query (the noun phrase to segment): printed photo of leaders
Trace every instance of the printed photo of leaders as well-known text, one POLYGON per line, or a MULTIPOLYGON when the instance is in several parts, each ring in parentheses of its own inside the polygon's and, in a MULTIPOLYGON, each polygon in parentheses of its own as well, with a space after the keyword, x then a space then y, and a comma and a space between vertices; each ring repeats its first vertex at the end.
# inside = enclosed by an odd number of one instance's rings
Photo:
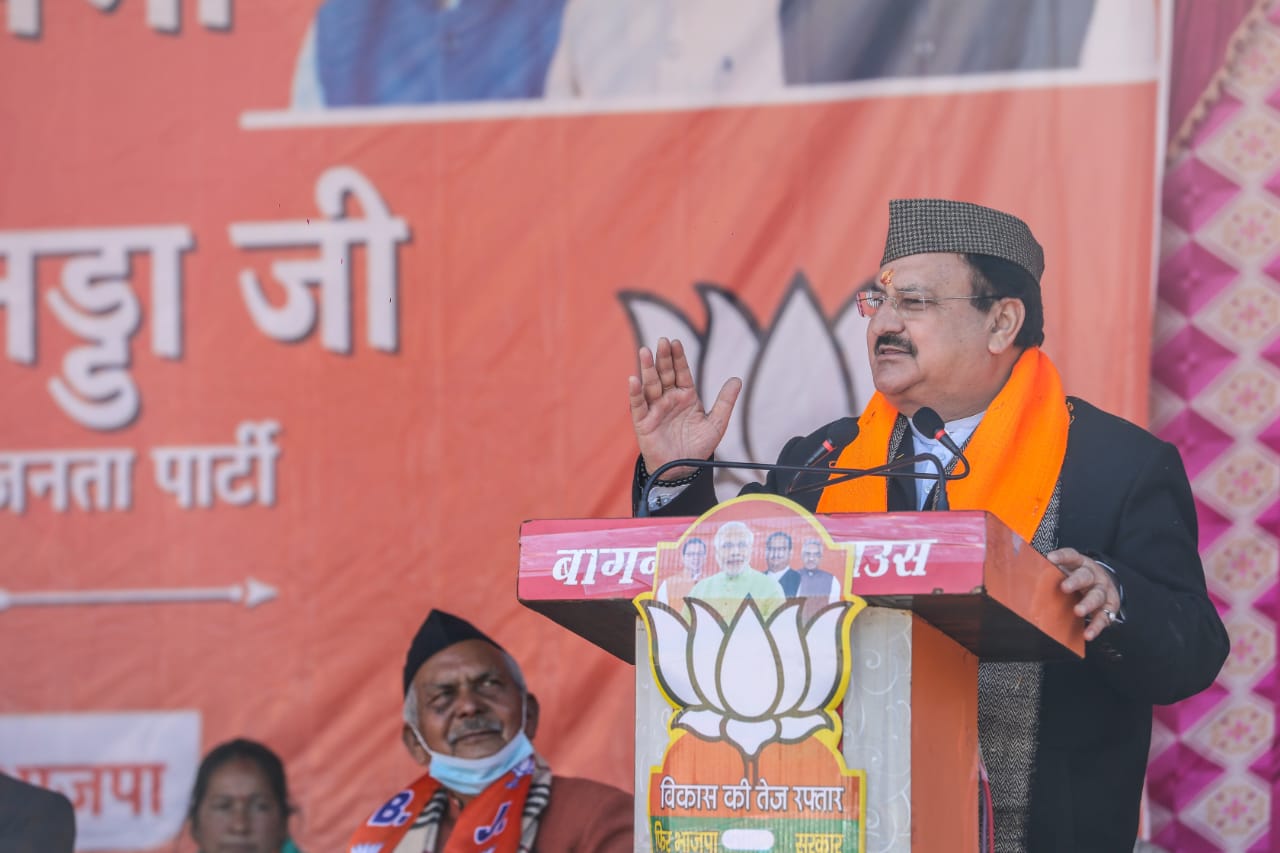
POLYGON ((296 110, 534 99, 611 99, 669 95, 704 98, 762 97, 785 88, 873 80, 1073 69, 1148 67, 1155 59, 1157 22, 1154 5, 1118 0, 1031 0, 1012 4, 1004 0, 864 0, 740 0, 729 17, 714 0, 439 0, 327 0, 318 9, 300 45, 292 86, 291 106, 296 110), (1150 33, 1149 51, 1134 50, 1130 32, 1150 33))

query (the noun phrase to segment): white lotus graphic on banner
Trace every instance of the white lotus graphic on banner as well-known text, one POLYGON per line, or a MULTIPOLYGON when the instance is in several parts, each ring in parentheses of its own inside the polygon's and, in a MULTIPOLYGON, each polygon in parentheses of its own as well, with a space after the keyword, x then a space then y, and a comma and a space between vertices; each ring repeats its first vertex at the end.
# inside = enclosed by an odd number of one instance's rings
POLYGON ((838 602, 821 609, 807 625, 801 625, 802 601, 788 601, 765 622, 753 600, 746 599, 728 626, 714 609, 699 599, 687 598, 691 618, 688 624, 676 610, 653 600, 640 601, 650 627, 651 656, 657 678, 665 694, 680 708, 670 724, 710 741, 724 740, 735 746, 749 765, 769 742, 797 743, 822 729, 834 728, 834 720, 828 710, 845 672, 840 631, 851 602, 838 602))
MULTIPOLYGON (((744 389, 717 452, 717 458, 772 463, 789 437, 807 433, 830 421, 861 411, 872 390, 865 340, 866 319, 860 317, 851 298, 829 319, 824 315, 805 276, 797 271, 770 326, 762 327, 750 310, 729 289, 705 282, 696 286, 708 319, 702 332, 680 310, 653 294, 633 291, 618 295, 629 315, 638 345, 653 347, 659 337, 679 338, 684 344, 703 402, 709 404, 725 381, 734 375, 744 379, 744 389)), ((755 473, 723 470, 716 472, 717 495, 723 500, 734 495, 755 473)))

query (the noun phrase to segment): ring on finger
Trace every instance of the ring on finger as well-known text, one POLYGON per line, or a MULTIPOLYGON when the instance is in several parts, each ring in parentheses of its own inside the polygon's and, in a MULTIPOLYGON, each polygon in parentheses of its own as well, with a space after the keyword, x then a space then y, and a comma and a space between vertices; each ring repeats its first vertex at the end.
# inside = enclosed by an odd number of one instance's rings
POLYGON ((1114 624, 1116 617, 1114 613, 1110 610, 1102 607, 1101 612, 1107 617, 1108 625, 1114 624))

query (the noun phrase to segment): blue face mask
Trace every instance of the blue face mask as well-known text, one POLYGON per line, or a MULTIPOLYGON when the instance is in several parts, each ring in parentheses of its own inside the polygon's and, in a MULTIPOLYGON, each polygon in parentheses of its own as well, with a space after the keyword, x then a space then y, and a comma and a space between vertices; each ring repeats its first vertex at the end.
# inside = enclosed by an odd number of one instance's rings
POLYGON ((436 752, 429 749, 419 735, 419 742, 431 756, 428 773, 447 788, 463 796, 473 796, 477 795, 533 754, 533 746, 522 728, 512 739, 496 752, 488 756, 471 759, 436 752))

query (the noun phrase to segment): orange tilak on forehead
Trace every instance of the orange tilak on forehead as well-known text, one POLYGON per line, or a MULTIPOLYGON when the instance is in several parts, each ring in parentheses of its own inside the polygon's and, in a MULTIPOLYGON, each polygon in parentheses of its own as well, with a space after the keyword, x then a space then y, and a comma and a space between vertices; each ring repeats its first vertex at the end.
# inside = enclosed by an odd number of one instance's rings
POLYGON ((880 274, 879 281, 881 285, 887 287, 891 285, 893 281, 894 272, 893 268, 887 268, 880 274))

